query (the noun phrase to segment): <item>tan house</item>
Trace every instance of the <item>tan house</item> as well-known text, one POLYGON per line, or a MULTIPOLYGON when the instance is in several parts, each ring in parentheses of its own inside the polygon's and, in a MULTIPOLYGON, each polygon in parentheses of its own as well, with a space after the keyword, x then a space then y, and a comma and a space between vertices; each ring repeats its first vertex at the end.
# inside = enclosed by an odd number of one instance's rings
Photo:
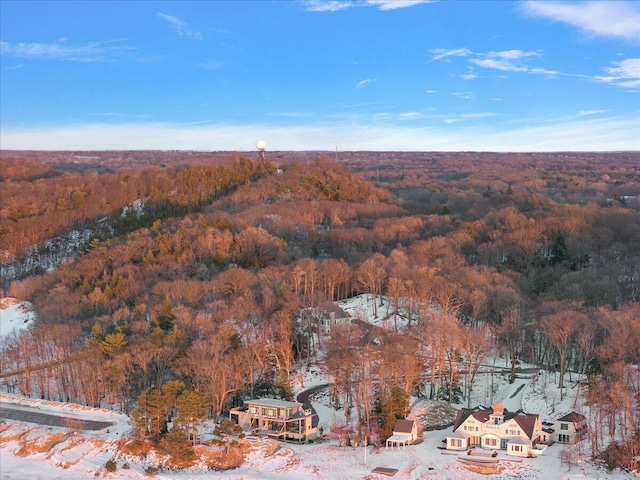
POLYGON ((246 431, 284 441, 306 442, 317 438, 317 428, 312 420, 317 416, 311 409, 304 409, 302 403, 273 399, 246 400, 243 406, 231 409, 230 416, 246 431))
POLYGON ((332 302, 326 302, 319 306, 317 310, 318 329, 321 334, 330 335, 331 329, 337 326, 346 325, 350 324, 352 318, 350 314, 337 305, 332 302))
POLYGON ((473 446, 477 446, 488 449, 505 450, 508 455, 525 457, 539 454, 540 450, 533 449, 540 440, 542 425, 538 414, 526 414, 520 411, 514 412, 509 412, 499 403, 491 409, 465 409, 459 410, 453 427, 453 432, 446 437, 446 448, 450 450, 465 450, 473 446))
POLYGON ((574 444, 584 439, 588 432, 588 426, 585 416, 576 412, 571 412, 568 414, 563 416, 555 421, 551 438, 554 442, 569 444, 574 444))
POLYGON ((386 441, 386 447, 392 446, 397 446, 397 447, 409 445, 415 443, 418 439, 419 435, 418 422, 414 420, 397 419, 395 423, 392 435, 386 441))

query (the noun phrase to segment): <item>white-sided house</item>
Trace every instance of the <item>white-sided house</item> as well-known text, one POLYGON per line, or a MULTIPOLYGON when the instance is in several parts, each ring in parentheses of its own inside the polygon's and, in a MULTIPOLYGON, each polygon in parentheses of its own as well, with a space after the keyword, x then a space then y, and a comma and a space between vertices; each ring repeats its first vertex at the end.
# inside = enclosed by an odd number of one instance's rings
POLYGON ((453 432, 446 437, 447 450, 465 450, 470 447, 477 446, 484 448, 499 450, 505 450, 508 455, 525 457, 536 454, 533 451, 542 431, 542 424, 538 414, 526 414, 520 411, 514 412, 508 412, 501 404, 497 404, 491 409, 465 409, 459 410, 453 427, 453 432))
POLYGON ((352 316, 337 305, 332 302, 326 302, 319 306, 317 310, 318 327, 321 334, 330 335, 332 327, 351 324, 352 316))
POLYGON ((317 426, 313 426, 313 420, 317 415, 310 409, 304 409, 302 403, 273 399, 246 400, 243 406, 231 409, 229 416, 233 419, 247 431, 285 441, 305 442, 317 438, 317 426))
POLYGON ((570 413, 559 418, 554 423, 553 432, 551 437, 553 441, 566 444, 574 444, 584 439, 588 432, 588 425, 585 416, 576 412, 570 412, 570 413))
POLYGON ((392 435, 386 441, 386 447, 392 446, 403 446, 410 445, 416 442, 419 435, 418 423, 416 420, 396 419, 392 435))

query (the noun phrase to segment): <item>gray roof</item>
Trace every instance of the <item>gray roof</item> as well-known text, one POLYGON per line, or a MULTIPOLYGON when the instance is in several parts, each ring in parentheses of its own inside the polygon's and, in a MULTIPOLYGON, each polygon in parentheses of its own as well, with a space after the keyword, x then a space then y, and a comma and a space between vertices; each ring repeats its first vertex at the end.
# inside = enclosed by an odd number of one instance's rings
POLYGON ((254 400, 246 400, 243 402, 247 405, 252 405, 269 407, 282 408, 293 408, 300 407, 303 405, 297 402, 293 402, 277 399, 256 399, 254 400))

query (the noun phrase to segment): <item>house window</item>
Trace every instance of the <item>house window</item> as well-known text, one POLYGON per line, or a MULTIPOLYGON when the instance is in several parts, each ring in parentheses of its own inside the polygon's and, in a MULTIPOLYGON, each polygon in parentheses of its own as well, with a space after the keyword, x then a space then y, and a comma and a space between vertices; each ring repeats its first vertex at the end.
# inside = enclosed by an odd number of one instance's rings
POLYGON ((560 425, 560 429, 563 430, 568 430, 568 423, 561 423, 560 425))
POLYGON ((450 440, 452 448, 453 447, 456 447, 461 448, 462 446, 462 440, 460 439, 452 439, 450 440))
POLYGON ((494 446, 494 448, 497 444, 497 440, 492 438, 486 438, 485 441, 485 445, 490 446, 494 446))
POLYGON ((559 433, 558 438, 559 443, 570 443, 570 435, 560 434, 559 433))
POLYGON ((512 445, 512 450, 516 452, 521 452, 522 450, 522 446, 520 445, 512 445))
POLYGON ((254 406, 251 406, 250 409, 250 413, 253 414, 257 414, 258 412, 258 407, 254 406))

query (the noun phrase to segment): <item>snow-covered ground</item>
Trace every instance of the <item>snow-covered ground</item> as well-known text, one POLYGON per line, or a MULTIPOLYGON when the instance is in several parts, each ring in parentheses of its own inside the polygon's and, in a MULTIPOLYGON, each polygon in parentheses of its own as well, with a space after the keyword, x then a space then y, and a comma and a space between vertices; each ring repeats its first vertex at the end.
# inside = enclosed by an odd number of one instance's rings
POLYGON ((18 333, 31 325, 35 316, 28 303, 19 301, 15 298, 0 298, 0 339, 13 333, 18 333))
MULTIPOLYGON (((120 440, 131 430, 127 416, 110 411, 0 394, 0 402, 12 403, 82 419, 111 421, 113 426, 94 432, 72 433, 69 427, 42 427, 26 423, 0 422, 0 478, 16 480, 82 479, 98 476, 126 480, 149 478, 189 480, 209 478, 236 480, 300 480, 304 479, 337 480, 362 479, 371 480, 388 478, 371 472, 376 467, 398 468, 396 479, 438 479, 463 480, 480 478, 479 474, 467 471, 456 459, 456 455, 445 455, 438 447, 451 429, 426 431, 422 443, 401 448, 375 450, 371 447, 339 447, 335 441, 326 438, 330 424, 343 419, 343 410, 336 410, 327 404, 328 394, 318 394, 313 403, 325 432, 324 439, 308 445, 281 444, 276 450, 270 440, 250 440, 249 451, 241 468, 223 472, 213 472, 202 466, 183 471, 161 471, 153 475, 145 474, 145 468, 154 463, 152 458, 133 458, 120 455, 120 440), (106 473, 104 465, 114 458, 118 466, 114 473, 106 473)), ((570 389, 561 403, 552 377, 533 375, 509 385, 506 375, 485 373, 478 379, 476 396, 486 404, 501 401, 509 411, 522 408, 529 413, 540 413, 543 420, 552 420, 569 411, 584 408, 576 399, 576 389, 570 389), (491 384, 494 392, 484 392, 491 384)), ((538 458, 501 462, 505 468, 500 474, 492 475, 493 479, 547 479, 562 480, 595 479, 625 480, 639 477, 632 474, 599 469, 585 460, 578 462, 569 470, 560 462, 560 453, 566 446, 557 444, 550 447, 538 458)), ((327 383, 328 379, 315 366, 296 377, 296 391, 327 383)), ((364 299, 346 304, 364 320, 372 305, 364 299)), ((435 403, 415 399, 413 413, 417 415, 435 409, 435 403)), ((583 444, 584 459, 588 457, 589 447, 583 444)), ((22 326, 21 319, 6 322, 22 326)), ((374 323, 383 321, 368 317, 374 323)), ((495 362, 504 366, 504 359, 495 362)))

